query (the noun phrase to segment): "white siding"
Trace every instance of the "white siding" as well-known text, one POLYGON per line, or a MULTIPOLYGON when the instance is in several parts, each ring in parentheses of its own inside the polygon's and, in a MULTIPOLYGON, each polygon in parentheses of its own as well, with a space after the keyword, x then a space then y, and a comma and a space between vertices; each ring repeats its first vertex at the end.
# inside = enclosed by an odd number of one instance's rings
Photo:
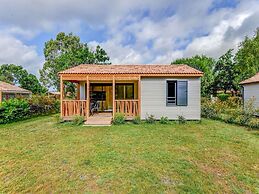
POLYGON ((258 109, 259 107, 259 83, 255 83, 251 84, 248 84, 244 85, 244 100, 246 103, 249 99, 254 98, 255 98, 255 105, 258 109))
POLYGON ((200 120, 200 114, 201 109, 200 102, 200 78, 190 78, 186 79, 174 78, 142 78, 141 81, 141 119, 145 118, 147 114, 153 114, 158 120, 162 116, 166 116, 170 119, 177 119, 179 115, 184 117, 189 120, 200 120), (188 81, 188 106, 166 106, 166 98, 167 80, 183 80, 188 81))

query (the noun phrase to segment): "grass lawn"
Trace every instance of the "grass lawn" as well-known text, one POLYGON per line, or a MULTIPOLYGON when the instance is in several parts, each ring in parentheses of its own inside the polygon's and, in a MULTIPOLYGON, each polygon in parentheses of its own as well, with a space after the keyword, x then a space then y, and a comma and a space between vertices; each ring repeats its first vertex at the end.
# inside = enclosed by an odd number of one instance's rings
POLYGON ((77 193, 169 193, 259 193, 259 131, 250 131, 246 128, 210 120, 203 120, 202 123, 192 122, 182 125, 172 123, 168 125, 154 124, 143 124, 139 125, 129 124, 120 126, 102 127, 94 127, 74 126, 67 123, 57 124, 54 116, 48 116, 0 126, 0 193, 12 192, 17 193, 23 192, 30 193, 40 192, 45 193, 64 193, 68 192, 77 193))

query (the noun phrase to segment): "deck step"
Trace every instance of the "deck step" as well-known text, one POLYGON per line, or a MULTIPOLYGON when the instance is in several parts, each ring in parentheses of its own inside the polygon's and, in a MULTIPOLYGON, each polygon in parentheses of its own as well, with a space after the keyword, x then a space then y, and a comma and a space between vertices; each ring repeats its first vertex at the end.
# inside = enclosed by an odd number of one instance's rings
POLYGON ((112 122, 112 116, 110 115, 104 114, 106 115, 97 114, 99 115, 91 116, 89 117, 87 121, 85 121, 85 126, 110 126, 112 122))

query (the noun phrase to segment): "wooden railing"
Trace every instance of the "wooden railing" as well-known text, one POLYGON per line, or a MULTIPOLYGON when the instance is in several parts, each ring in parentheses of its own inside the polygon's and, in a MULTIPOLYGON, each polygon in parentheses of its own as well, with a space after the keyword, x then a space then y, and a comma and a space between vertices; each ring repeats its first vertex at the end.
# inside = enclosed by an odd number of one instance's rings
POLYGON ((72 117, 77 115, 81 116, 86 117, 87 113, 87 100, 63 100, 62 107, 62 117, 68 118, 72 118, 72 117))
POLYGON ((125 114, 125 116, 130 117, 136 116, 139 115, 139 102, 140 101, 132 99, 134 100, 115 100, 115 112, 117 112, 125 114))

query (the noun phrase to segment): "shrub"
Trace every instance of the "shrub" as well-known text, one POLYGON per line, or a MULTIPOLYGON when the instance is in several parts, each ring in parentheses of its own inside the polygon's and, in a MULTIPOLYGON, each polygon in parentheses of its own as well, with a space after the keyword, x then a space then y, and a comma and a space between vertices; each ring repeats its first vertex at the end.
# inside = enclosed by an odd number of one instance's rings
POLYGON ((29 104, 26 100, 22 99, 10 99, 10 100, 2 102, 2 103, 0 106, 0 124, 5 123, 9 123, 15 121, 21 120, 24 118, 28 118, 30 114, 29 113, 29 104))
POLYGON ((60 104, 59 100, 54 99, 47 96, 41 95, 33 95, 28 101, 30 105, 30 110, 31 114, 43 115, 44 114, 56 113, 59 112, 60 104))
POLYGON ((125 119, 126 121, 125 115, 122 113, 116 113, 113 119, 113 124, 117 125, 124 124, 125 124, 125 119))
POLYGON ((78 115, 74 116, 74 117, 72 121, 73 124, 76 125, 82 125, 84 123, 84 119, 85 120, 83 116, 78 115))
POLYGON ((178 120, 179 124, 185 124, 186 122, 186 120, 184 116, 178 116, 178 120))
POLYGON ((156 120, 154 115, 150 114, 152 115, 147 114, 145 119, 146 123, 153 124, 154 124, 156 120))
POLYGON ((164 116, 161 116, 160 121, 158 121, 162 124, 168 124, 169 122, 169 121, 168 117, 164 116))
POLYGON ((1 103, 0 108, 0 124, 3 123, 8 123, 28 118, 35 116, 42 115, 50 114, 59 112, 59 101, 54 99, 55 98, 50 98, 46 96, 34 95, 29 99, 25 99, 21 98, 17 99, 10 99, 1 103))
POLYGON ((61 123, 64 122, 64 121, 60 115, 58 114, 59 115, 55 115, 55 118, 57 123, 61 123))
POLYGON ((140 116, 135 116, 132 121, 134 124, 140 124, 141 123, 141 119, 140 116))
POLYGON ((250 120, 247 124, 249 127, 254 128, 259 128, 259 119, 257 118, 254 118, 250 119, 250 120))
POLYGON ((230 95, 229 94, 221 93, 222 94, 218 94, 217 97, 220 99, 218 100, 224 101, 228 100, 228 99, 230 95))

